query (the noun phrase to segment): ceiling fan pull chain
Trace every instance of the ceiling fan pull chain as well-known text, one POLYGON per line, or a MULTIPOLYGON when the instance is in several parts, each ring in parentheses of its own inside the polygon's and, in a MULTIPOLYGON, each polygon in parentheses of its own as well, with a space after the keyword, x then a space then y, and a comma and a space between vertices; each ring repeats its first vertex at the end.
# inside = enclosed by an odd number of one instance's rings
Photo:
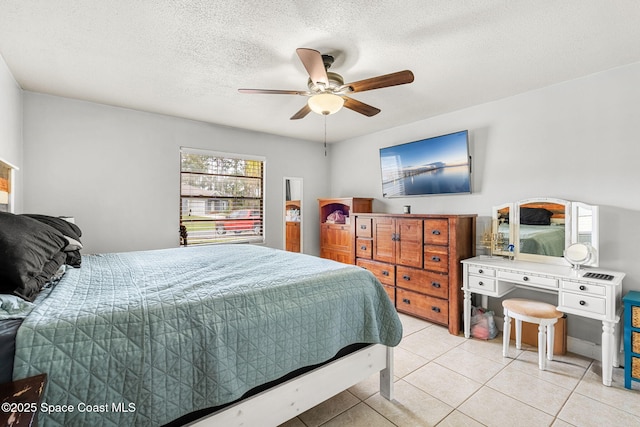
POLYGON ((327 115, 324 115, 324 154, 326 158, 327 156, 327 139, 326 135, 327 131, 326 132, 327 126, 327 115))

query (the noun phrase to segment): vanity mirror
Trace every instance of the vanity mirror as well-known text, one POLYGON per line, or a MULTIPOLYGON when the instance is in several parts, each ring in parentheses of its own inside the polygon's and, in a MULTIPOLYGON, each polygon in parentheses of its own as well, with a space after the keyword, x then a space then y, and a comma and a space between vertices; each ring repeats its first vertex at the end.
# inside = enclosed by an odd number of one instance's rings
POLYGON ((564 257, 565 250, 573 243, 586 243, 594 250, 589 259, 585 261, 583 265, 598 266, 598 207, 578 202, 549 198, 536 198, 509 203, 494 207, 492 215, 493 220, 492 235, 495 242, 492 246, 492 254, 501 256, 512 255, 515 259, 554 264, 570 264, 564 257), (509 245, 512 245, 513 252, 509 251, 509 245))

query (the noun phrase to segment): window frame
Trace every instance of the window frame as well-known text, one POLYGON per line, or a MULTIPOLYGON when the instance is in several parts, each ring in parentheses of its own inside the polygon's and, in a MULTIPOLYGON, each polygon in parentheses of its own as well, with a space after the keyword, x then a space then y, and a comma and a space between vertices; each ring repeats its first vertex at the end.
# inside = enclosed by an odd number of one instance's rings
POLYGON ((179 180, 179 222, 181 246, 232 243, 247 244, 264 244, 266 240, 265 190, 267 157, 261 156, 193 148, 181 146, 180 151, 179 180), (259 162, 259 177, 245 172, 240 174, 229 171, 213 170, 213 164, 209 164, 206 171, 199 171, 183 169, 185 155, 203 156, 236 162, 241 161, 259 162), (216 188, 195 188, 185 181, 191 181, 198 176, 202 177, 213 187, 230 187, 232 191, 236 191, 236 185, 246 185, 245 191, 257 191, 259 195, 215 194, 216 188), (240 219, 229 218, 232 214, 236 216, 239 211, 250 211, 240 219), (194 230, 199 229, 206 231, 205 237, 198 238, 194 230), (190 189, 195 190, 193 194, 189 194, 190 189), (193 214, 193 208, 197 209, 197 213, 193 214), (212 194, 202 194, 210 191, 212 194))

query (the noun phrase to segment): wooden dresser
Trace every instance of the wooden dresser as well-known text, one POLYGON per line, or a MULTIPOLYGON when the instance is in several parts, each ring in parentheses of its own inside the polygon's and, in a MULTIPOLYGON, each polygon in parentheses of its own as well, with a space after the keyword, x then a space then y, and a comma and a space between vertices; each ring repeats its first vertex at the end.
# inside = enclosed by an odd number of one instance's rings
POLYGON ((353 248, 354 238, 354 223, 353 218, 356 213, 367 213, 372 211, 372 198, 353 198, 346 198, 319 199, 320 227, 320 257, 330 259, 341 262, 351 264, 355 264, 355 257, 353 248), (327 221, 327 217, 337 210, 341 211, 345 215, 346 223, 332 223, 327 221))
POLYGON ((355 224, 355 264, 373 272, 383 285, 398 311, 447 326, 451 334, 459 335, 462 323, 462 267, 460 260, 475 256, 475 233, 476 215, 437 215, 356 213, 350 220, 355 224))

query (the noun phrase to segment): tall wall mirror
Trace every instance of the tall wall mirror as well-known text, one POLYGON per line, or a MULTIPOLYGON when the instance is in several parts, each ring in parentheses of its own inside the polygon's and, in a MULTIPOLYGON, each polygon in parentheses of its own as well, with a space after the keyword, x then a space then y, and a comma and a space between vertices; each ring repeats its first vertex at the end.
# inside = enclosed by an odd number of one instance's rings
POLYGON ((303 213, 302 206, 302 194, 303 182, 302 178, 288 177, 284 177, 284 210, 283 215, 284 227, 284 249, 293 252, 302 252, 303 244, 302 217, 303 213))
POLYGON ((497 206, 493 208, 492 241, 492 255, 512 256, 516 259, 555 264, 570 264, 565 258, 565 251, 570 245, 578 243, 588 245, 595 255, 582 265, 598 266, 599 241, 598 236, 598 207, 579 202, 573 202, 561 199, 545 198, 534 198, 497 206))

